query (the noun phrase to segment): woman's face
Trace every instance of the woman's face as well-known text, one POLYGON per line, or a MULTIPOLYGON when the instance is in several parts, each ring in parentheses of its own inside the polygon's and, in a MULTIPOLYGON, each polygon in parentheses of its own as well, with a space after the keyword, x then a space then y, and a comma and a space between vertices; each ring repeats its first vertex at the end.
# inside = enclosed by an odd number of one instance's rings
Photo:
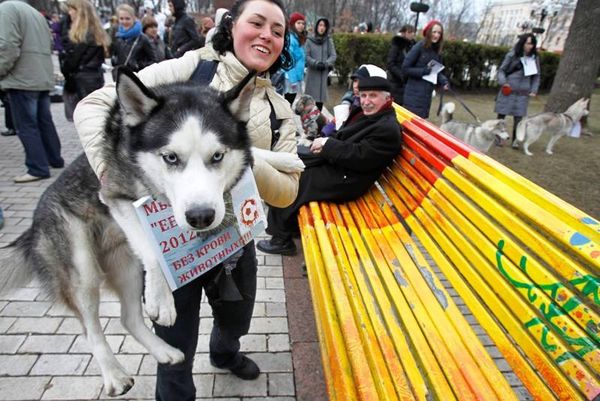
POLYGON ((531 37, 528 37, 526 40, 525 44, 524 42, 524 53, 528 55, 531 53, 534 46, 531 37))
POLYGON ((247 2, 242 13, 233 24, 232 31, 234 53, 238 59, 247 69, 256 71, 260 73, 268 70, 279 57, 283 49, 285 30, 285 18, 282 10, 274 3, 263 0, 252 0, 247 2))
POLYGON ((358 87, 359 81, 358 79, 353 79, 352 84, 353 95, 357 96, 359 95, 359 91, 358 87))
POLYGON ((320 35, 324 35, 327 29, 327 27, 324 21, 319 21, 319 22, 317 26, 317 33, 320 35))
POLYGON ((134 20, 133 16, 126 11, 122 10, 121 9, 118 13, 119 24, 125 29, 127 30, 131 28, 134 24, 134 20))
POLYGON ((156 25, 152 25, 147 27, 144 32, 146 35, 152 39, 156 39, 158 36, 158 28, 156 25))
POLYGON ((431 29, 431 42, 434 43, 438 43, 442 35, 443 31, 441 26, 436 24, 431 29))
POLYGON ((294 27, 297 33, 298 32, 303 32, 305 29, 306 22, 303 20, 299 20, 294 23, 294 27))
POLYGON ((68 7, 68 13, 72 22, 75 22, 77 18, 78 13, 76 9, 72 7, 68 7))

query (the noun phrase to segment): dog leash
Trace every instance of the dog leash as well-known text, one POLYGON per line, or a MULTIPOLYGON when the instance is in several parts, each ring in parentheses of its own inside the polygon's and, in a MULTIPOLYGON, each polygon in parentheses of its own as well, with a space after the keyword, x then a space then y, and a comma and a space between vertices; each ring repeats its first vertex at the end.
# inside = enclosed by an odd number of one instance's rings
MULTIPOLYGON (((475 119, 478 124, 482 124, 479 118, 473 113, 465 103, 458 95, 455 91, 448 87, 448 91, 453 94, 456 99, 471 116, 475 119)), ((440 100, 437 113, 437 116, 439 116, 441 112, 443 106, 444 90, 442 90, 440 96, 440 100)))

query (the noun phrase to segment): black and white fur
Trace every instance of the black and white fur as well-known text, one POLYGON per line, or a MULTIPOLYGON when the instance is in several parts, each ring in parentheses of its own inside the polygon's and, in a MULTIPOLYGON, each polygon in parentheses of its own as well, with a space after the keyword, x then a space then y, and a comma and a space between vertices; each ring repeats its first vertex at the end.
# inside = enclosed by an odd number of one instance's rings
POLYGON ((496 137, 502 140, 508 139, 509 135, 506 130, 505 120, 501 119, 495 119, 486 121, 480 124, 470 124, 453 120, 453 114, 455 110, 455 106, 453 102, 444 103, 442 110, 442 122, 441 129, 450 133, 464 142, 476 148, 485 153, 487 153, 494 142, 496 137))
POLYGON ((558 140, 569 133, 577 122, 584 116, 588 115, 588 109, 589 99, 581 98, 567 109, 564 113, 558 113, 546 112, 527 117, 522 120, 517 127, 516 139, 523 144, 523 150, 525 154, 529 156, 533 155, 529 150, 529 146, 538 140, 544 132, 549 133, 551 137, 546 147, 546 153, 553 155, 553 147, 558 140))
POLYGON ((176 364, 184 361, 183 353, 165 343, 144 324, 142 306, 142 292, 145 284, 145 309, 150 318, 162 326, 174 325, 176 314, 172 294, 162 274, 152 246, 138 222, 132 202, 144 195, 162 197, 172 205, 178 226, 191 230, 210 230, 220 225, 225 218, 224 193, 237 183, 243 172, 252 162, 250 140, 245 127, 251 90, 243 90, 253 74, 224 95, 208 87, 185 83, 146 88, 132 72, 119 71, 117 86, 117 101, 107 119, 103 149, 106 168, 101 185, 84 155, 79 156, 43 194, 34 213, 32 226, 3 251, 0 263, 0 292, 24 285, 35 275, 55 298, 65 303, 79 318, 93 353, 100 366, 107 394, 113 397, 125 393, 132 387, 134 381, 114 356, 103 333, 98 314, 100 284, 105 281, 116 293, 121 303, 121 323, 160 363, 176 364))

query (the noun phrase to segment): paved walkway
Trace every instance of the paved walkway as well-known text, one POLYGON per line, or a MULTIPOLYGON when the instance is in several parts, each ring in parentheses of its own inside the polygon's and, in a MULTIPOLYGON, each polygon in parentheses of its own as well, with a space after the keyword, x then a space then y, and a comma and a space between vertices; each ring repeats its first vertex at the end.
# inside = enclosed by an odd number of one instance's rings
MULTIPOLYGON (((259 365, 263 373, 256 381, 245 382, 224 371, 210 367, 207 351, 211 325, 210 306, 205 303, 202 308, 199 342, 194 368, 198 400, 257 401, 315 401, 323 396, 323 386, 311 308, 306 283, 299 267, 302 257, 286 258, 294 267, 286 282, 292 280, 293 296, 304 300, 296 305, 293 298, 288 299, 288 304, 298 309, 294 324, 301 332, 297 340, 290 340, 282 257, 258 253, 259 264, 257 300, 250 332, 242 341, 242 350, 250 355, 259 365), (304 356, 293 360, 302 366, 294 372, 292 353, 293 347, 304 356), (305 383, 301 396, 296 396, 295 383, 305 383)), ((30 286, 0 297, 0 400, 94 400, 107 398, 97 364, 92 357, 78 321, 62 305, 52 302, 41 292, 37 283, 33 282, 30 286)), ((4 210, 6 220, 4 228, 0 230, 0 247, 6 245, 30 226, 32 213, 40 195, 61 171, 53 170, 51 179, 27 184, 13 184, 13 177, 24 173, 24 153, 18 137, 0 137, 0 205, 4 210)), ((156 362, 121 326, 119 320, 119 305, 114 295, 104 290, 102 295, 100 309, 101 320, 110 345, 123 365, 135 378, 135 386, 122 399, 153 399, 156 362)), ((82 151, 73 126, 65 120, 62 103, 52 104, 52 113, 63 144, 63 156, 68 164, 82 151)), ((4 127, 3 108, 0 113, 0 127, 4 127)))

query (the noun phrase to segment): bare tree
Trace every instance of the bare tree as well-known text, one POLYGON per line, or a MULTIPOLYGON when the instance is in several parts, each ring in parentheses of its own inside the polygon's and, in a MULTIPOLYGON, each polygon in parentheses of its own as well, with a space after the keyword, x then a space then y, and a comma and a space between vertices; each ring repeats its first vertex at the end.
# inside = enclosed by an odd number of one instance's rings
POLYGON ((545 111, 562 112, 580 97, 590 97, 594 88, 594 84, 600 70, 600 42, 598 38, 600 34, 600 25, 598 21, 600 17, 600 0, 578 0, 574 15, 559 66, 554 79, 549 99, 545 107, 545 111))

